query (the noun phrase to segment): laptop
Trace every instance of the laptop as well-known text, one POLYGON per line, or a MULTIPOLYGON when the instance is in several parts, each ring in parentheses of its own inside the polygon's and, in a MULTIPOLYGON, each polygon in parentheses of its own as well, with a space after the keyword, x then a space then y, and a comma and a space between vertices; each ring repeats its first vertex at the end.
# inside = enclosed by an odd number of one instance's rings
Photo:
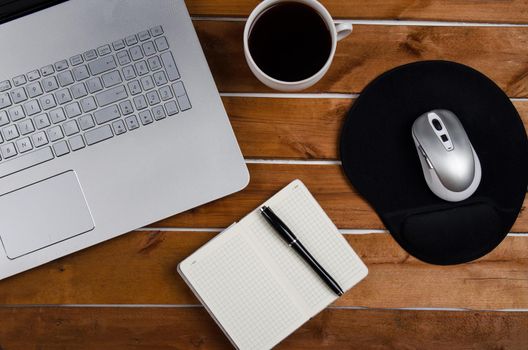
POLYGON ((0 108, 0 279, 7 277, 243 189, 249 181, 248 171, 226 114, 183 0, 89 0, 43 1, 0 0, 0 108))

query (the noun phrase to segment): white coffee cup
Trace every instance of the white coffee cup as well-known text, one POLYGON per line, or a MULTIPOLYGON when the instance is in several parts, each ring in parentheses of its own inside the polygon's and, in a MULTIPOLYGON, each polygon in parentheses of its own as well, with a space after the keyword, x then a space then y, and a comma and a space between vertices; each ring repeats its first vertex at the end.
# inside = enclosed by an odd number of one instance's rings
POLYGON ((351 24, 345 23, 335 23, 327 9, 322 4, 315 0, 264 0, 252 11, 246 23, 243 38, 245 56, 248 64, 254 75, 264 84, 276 90, 289 92, 303 90, 317 83, 327 72, 332 62, 336 49, 337 42, 346 37, 351 33, 353 28, 351 24), (254 24, 259 18, 261 14, 272 6, 284 2, 297 2, 307 5, 316 11, 322 17, 328 28, 331 36, 331 50, 328 59, 322 68, 312 76, 303 80, 297 81, 282 81, 274 78, 268 75, 260 69, 252 58, 249 48, 249 37, 254 24))

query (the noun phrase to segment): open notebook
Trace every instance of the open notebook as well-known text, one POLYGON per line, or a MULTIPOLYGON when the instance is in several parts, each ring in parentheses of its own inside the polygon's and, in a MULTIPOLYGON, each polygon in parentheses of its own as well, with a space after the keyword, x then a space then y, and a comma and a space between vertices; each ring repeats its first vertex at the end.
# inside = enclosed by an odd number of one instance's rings
MULTIPOLYGON (((239 222, 232 225, 179 264, 179 272, 235 346, 241 349, 270 349, 338 298, 307 264, 288 246, 259 213, 257 208, 239 222)), ((290 228, 307 249, 346 292, 368 274, 367 269, 301 181, 295 180, 266 202, 290 228)))

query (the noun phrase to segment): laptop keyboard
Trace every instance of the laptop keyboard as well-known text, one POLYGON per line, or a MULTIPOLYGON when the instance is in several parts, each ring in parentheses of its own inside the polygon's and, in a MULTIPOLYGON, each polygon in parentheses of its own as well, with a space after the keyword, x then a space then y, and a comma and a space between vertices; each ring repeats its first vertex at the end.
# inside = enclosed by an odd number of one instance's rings
POLYGON ((50 160, 80 151, 95 144, 130 133, 141 127, 145 127, 169 117, 173 117, 192 108, 190 101, 162 27, 157 26, 152 28, 60 61, 0 83, 0 178, 50 160))

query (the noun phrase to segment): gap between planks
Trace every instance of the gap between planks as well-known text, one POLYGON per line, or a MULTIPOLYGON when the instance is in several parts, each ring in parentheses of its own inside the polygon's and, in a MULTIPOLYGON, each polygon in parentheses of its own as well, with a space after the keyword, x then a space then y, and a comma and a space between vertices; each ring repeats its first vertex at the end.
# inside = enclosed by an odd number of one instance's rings
MULTIPOLYGON (((26 304, 8 305, 0 305, 0 308, 164 308, 168 309, 171 308, 175 309, 182 308, 205 308, 200 304, 26 304)), ((528 309, 521 308, 519 309, 483 309, 459 308, 439 308, 435 307, 431 308, 409 307, 401 308, 374 308, 358 306, 329 306, 325 309, 344 310, 384 310, 407 311, 422 311, 426 312, 430 311, 451 312, 471 312, 475 311, 482 312, 519 312, 523 313, 528 312, 528 309)))
MULTIPOLYGON (((502 23, 478 22, 443 21, 412 20, 390 20, 374 19, 364 20, 342 19, 334 16, 334 21, 340 23, 347 23, 355 25, 369 25, 392 26, 424 26, 447 27, 528 27, 528 24, 502 23)), ((192 21, 219 21, 242 22, 246 21, 247 17, 214 16, 213 16, 191 16, 192 21)))

